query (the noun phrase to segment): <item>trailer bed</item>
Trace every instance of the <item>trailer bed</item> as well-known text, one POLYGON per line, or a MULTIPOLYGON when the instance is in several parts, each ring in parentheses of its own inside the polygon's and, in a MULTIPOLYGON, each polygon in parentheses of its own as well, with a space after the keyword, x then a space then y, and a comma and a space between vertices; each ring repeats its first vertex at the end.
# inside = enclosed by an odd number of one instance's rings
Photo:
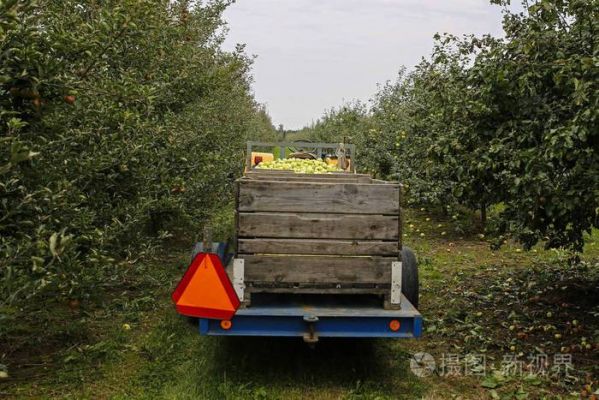
POLYGON ((199 331, 201 335, 218 336, 267 336, 302 337, 308 342, 316 342, 319 338, 328 337, 372 338, 378 337, 395 338, 411 338, 420 337, 422 332, 422 316, 402 294, 401 309, 385 310, 376 298, 368 296, 311 295, 293 295, 264 294, 256 297, 251 307, 238 310, 228 329, 223 329, 219 320, 199 319, 199 331), (400 325, 398 330, 394 331, 390 328, 391 321, 398 321, 400 325))

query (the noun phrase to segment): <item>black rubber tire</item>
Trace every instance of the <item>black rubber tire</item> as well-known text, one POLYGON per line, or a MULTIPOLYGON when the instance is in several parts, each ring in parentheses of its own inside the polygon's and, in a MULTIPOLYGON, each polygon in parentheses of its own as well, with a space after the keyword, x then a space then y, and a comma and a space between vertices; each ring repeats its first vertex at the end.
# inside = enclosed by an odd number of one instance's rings
POLYGON ((418 308, 419 302, 419 287, 418 268, 416 258, 412 250, 406 246, 402 246, 402 292, 414 307, 418 308))

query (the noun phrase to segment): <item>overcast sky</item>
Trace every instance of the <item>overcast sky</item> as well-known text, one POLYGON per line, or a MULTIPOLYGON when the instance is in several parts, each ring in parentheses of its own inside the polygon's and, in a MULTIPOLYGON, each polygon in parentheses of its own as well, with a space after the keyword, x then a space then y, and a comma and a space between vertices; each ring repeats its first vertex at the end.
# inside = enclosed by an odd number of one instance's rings
POLYGON ((435 32, 449 32, 460 35, 466 33, 501 35, 501 9, 485 0, 238 0, 224 13, 230 30, 225 47, 231 49, 238 43, 246 43, 247 53, 257 56, 253 69, 255 94, 258 101, 266 105, 275 125, 282 124, 289 129, 298 129, 319 118, 325 110, 354 99, 367 100, 377 91, 377 83, 395 79, 401 66, 412 67, 431 52, 435 32))

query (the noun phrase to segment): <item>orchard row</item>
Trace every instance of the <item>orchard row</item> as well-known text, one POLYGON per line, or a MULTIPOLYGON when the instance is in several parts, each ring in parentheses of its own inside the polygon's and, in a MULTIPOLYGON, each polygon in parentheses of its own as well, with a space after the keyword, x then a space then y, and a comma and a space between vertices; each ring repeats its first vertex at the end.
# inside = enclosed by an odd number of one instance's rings
POLYGON ((444 212, 466 207, 479 212, 487 231, 494 234, 497 246, 510 237, 519 240, 527 249, 541 241, 545 246, 582 249, 585 235, 599 224, 599 3, 595 0, 544 0, 535 2, 522 14, 505 13, 503 25, 506 37, 500 39, 488 36, 459 38, 449 35, 437 35, 432 55, 409 72, 402 69, 398 81, 384 85, 372 100, 371 108, 357 102, 332 110, 316 123, 300 133, 320 141, 338 141, 349 136, 357 144, 360 167, 384 177, 399 179, 407 188, 409 202, 440 208, 444 212), (492 210, 492 218, 487 219, 487 210, 492 210))

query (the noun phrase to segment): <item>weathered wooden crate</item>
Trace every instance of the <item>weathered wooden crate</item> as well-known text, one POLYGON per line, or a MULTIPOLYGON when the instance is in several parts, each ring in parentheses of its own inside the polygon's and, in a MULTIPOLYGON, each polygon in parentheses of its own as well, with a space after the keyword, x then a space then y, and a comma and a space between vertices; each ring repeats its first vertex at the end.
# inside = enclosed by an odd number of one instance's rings
POLYGON ((399 260, 401 249, 400 192, 399 185, 371 179, 369 175, 351 174, 301 174, 279 171, 251 171, 237 181, 237 259, 244 259, 245 303, 249 305, 251 293, 264 292, 357 294, 374 294, 389 297, 391 284, 392 262, 399 260))

